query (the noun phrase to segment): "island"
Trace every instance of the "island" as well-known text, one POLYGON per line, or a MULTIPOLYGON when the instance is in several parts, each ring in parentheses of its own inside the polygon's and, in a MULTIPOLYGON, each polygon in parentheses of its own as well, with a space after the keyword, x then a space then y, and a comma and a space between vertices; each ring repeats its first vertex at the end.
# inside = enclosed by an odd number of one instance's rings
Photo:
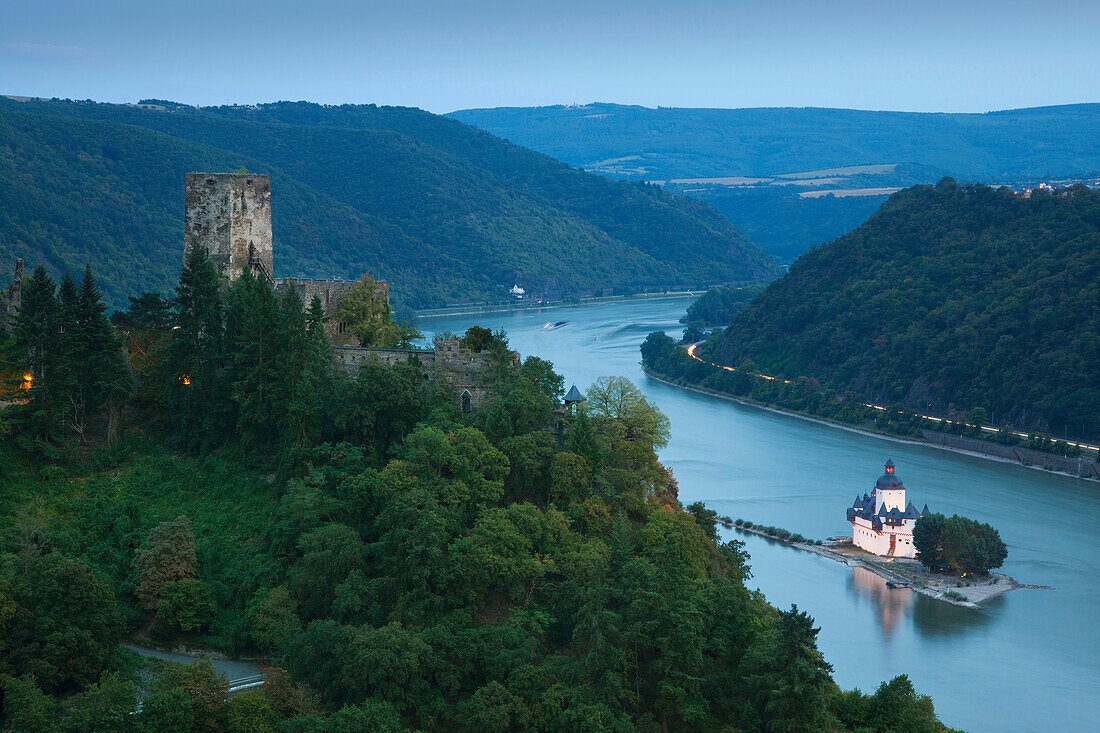
POLYGON ((857 495, 854 504, 846 510, 846 518, 852 525, 852 535, 812 541, 797 533, 769 526, 759 526, 750 521, 722 518, 722 523, 729 528, 761 536, 856 567, 866 568, 885 580, 888 588, 909 588, 924 595, 956 605, 972 607, 1017 588, 1046 588, 1050 586, 1021 584, 1008 575, 991 571, 1002 565, 1008 551, 994 528, 956 515, 949 518, 930 512, 926 504, 918 513, 912 501, 906 502, 905 487, 892 460, 888 458, 883 473, 869 494, 857 495))

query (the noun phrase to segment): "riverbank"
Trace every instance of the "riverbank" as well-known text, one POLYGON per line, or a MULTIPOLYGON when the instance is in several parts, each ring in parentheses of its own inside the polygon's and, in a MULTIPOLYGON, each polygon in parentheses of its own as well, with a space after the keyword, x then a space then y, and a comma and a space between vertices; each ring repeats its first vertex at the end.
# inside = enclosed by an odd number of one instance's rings
POLYGON ((677 383, 658 375, 643 364, 642 369, 646 376, 661 383, 684 390, 733 402, 738 404, 800 419, 838 429, 903 444, 916 445, 1002 463, 1050 474, 1058 475, 1096 483, 1100 483, 1098 479, 1035 465, 1029 465, 1002 457, 914 438, 906 438, 862 427, 857 427, 808 414, 763 404, 747 398, 737 397, 715 390, 677 383))
POLYGON ((1005 574, 992 572, 983 577, 960 578, 928 572, 918 560, 906 558, 886 558, 873 555, 853 546, 850 539, 840 540, 834 539, 820 545, 810 542, 795 542, 758 529, 720 520, 723 526, 743 533, 757 535, 783 544, 796 549, 812 553, 852 567, 863 567, 897 588, 907 588, 928 597, 954 605, 975 608, 984 602, 1018 588, 1033 588, 1049 589, 1050 586, 1026 585, 1005 574))
POLYGON ((653 300, 694 297, 706 292, 706 288, 696 291, 665 291, 616 296, 596 296, 569 301, 517 301, 506 303, 458 306, 434 309, 423 309, 415 311, 417 318, 423 318, 517 311, 551 309, 603 304, 628 301, 653 300))

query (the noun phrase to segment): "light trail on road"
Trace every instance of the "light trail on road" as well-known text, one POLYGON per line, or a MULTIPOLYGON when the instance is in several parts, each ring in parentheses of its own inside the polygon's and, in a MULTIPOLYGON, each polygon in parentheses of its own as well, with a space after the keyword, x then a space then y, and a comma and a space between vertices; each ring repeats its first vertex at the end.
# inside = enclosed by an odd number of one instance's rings
MULTIPOLYGON (((707 361, 696 355, 695 352, 699 344, 697 343, 689 346, 686 350, 688 355, 695 360, 713 367, 736 373, 745 373, 750 376, 770 381, 779 381, 785 384, 792 384, 790 380, 760 373, 745 372, 736 368, 707 361)), ((913 413, 919 418, 934 422, 971 428, 975 428, 987 433, 999 433, 1000 429, 996 427, 983 425, 975 425, 961 421, 954 421, 940 417, 918 413, 913 413)), ((1095 452, 1100 456, 1100 446, 1079 442, 1064 440, 1067 445, 1095 452)), ((870 403, 861 403, 863 406, 883 412, 890 411, 887 407, 870 403)), ((1009 430, 1009 434, 1026 439, 1031 439, 1030 434, 1009 430)), ((902 411, 894 411, 898 414, 906 414, 902 411)))

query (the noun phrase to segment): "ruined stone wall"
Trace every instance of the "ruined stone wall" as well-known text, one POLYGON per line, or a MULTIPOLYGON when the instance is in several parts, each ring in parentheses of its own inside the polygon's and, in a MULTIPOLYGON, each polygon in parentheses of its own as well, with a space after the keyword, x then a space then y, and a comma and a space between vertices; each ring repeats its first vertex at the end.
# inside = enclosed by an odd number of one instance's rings
POLYGON ((401 363, 411 362, 419 364, 426 374, 429 366, 435 363, 436 353, 432 350, 400 349, 386 349, 355 347, 345 347, 334 348, 335 361, 348 375, 354 378, 358 375, 361 366, 374 361, 391 366, 401 363))
POLYGON ((12 281, 6 291, 0 291, 0 326, 9 327, 13 324, 16 316, 21 308, 22 300, 22 287, 24 276, 24 266, 22 258, 16 258, 12 281))
MULTIPOLYGON (((293 288, 297 291, 307 309, 315 296, 319 298, 328 319, 325 325, 325 330, 331 342, 336 346, 359 347, 359 343, 346 324, 334 317, 339 299, 349 292, 356 283, 352 281, 287 278, 279 278, 274 281, 276 295, 280 297, 289 289, 293 288)), ((387 312, 389 307, 388 294, 388 283, 376 281, 377 287, 375 298, 384 302, 387 312)))
MULTIPOLYGON (((416 363, 428 379, 437 380, 450 386, 457 406, 463 408, 463 394, 469 397, 469 409, 478 409, 486 405, 492 396, 495 385, 489 380, 488 375, 494 365, 490 352, 474 352, 460 347, 458 340, 438 341, 432 350, 356 348, 350 347, 338 347, 334 349, 336 361, 352 379, 357 376, 361 366, 374 360, 387 365, 409 362, 416 363)), ((520 353, 512 351, 510 359, 511 366, 518 367, 520 363, 520 353)))
POLYGON ((251 267, 271 278, 274 272, 271 215, 270 181, 267 175, 210 173, 188 173, 185 177, 185 213, 184 262, 192 246, 205 245, 220 273, 233 282, 251 267))

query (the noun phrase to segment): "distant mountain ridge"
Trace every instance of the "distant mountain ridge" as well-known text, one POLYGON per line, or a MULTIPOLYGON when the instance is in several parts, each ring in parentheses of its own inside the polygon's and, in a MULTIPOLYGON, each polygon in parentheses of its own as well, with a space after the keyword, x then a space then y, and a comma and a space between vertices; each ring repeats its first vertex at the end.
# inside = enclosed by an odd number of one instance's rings
POLYGON ((962 179, 987 182, 1022 176, 1067 176, 1100 173, 1100 104, 1090 103, 981 113, 922 113, 821 108, 744 108, 738 109, 656 108, 598 103, 581 106, 469 109, 449 113, 454 118, 576 166, 617 177, 653 180, 723 176, 764 176, 849 166, 907 163, 933 167, 962 179))
POLYGON ((935 186, 921 185, 894 194, 866 223, 847 235, 804 254, 741 313, 707 349, 711 359, 735 365, 749 358, 762 372, 794 378, 809 377, 838 390, 856 390, 878 404, 902 403, 908 409, 935 413, 984 407, 994 422, 1024 430, 1068 434, 1095 442, 1100 436, 1100 192, 1081 186, 1056 192, 1036 191, 1029 197, 984 186, 961 186, 946 178, 935 186))
POLYGON ((412 109, 282 103, 252 107, 196 108, 164 102, 143 106, 0 98, 0 263, 18 256, 58 269, 91 263, 113 304, 144 289, 167 290, 176 282, 182 248, 182 184, 185 171, 246 169, 272 176, 277 275, 354 278, 366 270, 391 281, 396 298, 415 307, 498 298, 516 280, 535 293, 565 295, 768 279, 777 271, 769 258, 709 207, 650 186, 613 182, 577 170, 453 120, 412 109))

